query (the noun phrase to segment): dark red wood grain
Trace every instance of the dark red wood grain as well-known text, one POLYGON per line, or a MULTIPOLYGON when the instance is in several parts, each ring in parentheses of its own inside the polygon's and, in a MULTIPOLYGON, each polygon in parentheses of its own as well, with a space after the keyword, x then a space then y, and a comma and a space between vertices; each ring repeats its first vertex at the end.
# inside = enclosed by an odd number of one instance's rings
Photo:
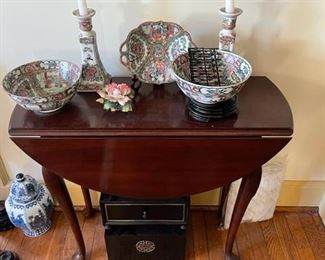
MULTIPOLYGON (((175 83, 167 84, 163 86, 157 86, 149 84, 143 84, 135 101, 133 113, 111 112, 104 111, 101 104, 94 101, 99 97, 94 93, 85 93, 77 94, 68 105, 58 112, 47 115, 39 115, 16 106, 10 121, 9 132, 11 136, 141 136, 262 136, 287 136, 292 134, 293 124, 291 111, 286 100, 280 91, 271 81, 264 77, 251 77, 239 94, 239 116, 218 121, 213 123, 200 123, 189 118, 186 107, 186 99, 175 83)), ((119 78, 118 81, 130 81, 126 78, 119 78)))
MULTIPOLYGON (((72 204, 62 178, 70 180, 81 185, 90 209, 88 188, 121 196, 156 199, 185 196, 205 191, 229 184, 234 180, 244 177, 239 191, 226 245, 226 259, 237 259, 231 250, 242 217, 248 204, 259 186, 261 165, 278 153, 290 140, 293 132, 293 122, 291 110, 285 98, 276 86, 265 77, 251 77, 239 95, 239 112, 238 116, 209 123, 196 122, 188 117, 185 98, 175 83, 158 86, 143 84, 134 102, 134 112, 128 113, 103 111, 101 105, 95 102, 97 95, 93 93, 77 94, 70 103, 58 112, 47 115, 38 115, 16 106, 12 114, 9 127, 11 138, 24 152, 43 166, 43 173, 46 184, 58 199, 69 221, 77 241, 79 249, 75 257, 81 259, 85 258, 85 250, 80 228, 73 212, 72 204)), ((119 82, 131 80, 126 78, 117 78, 119 82)))
POLYGON ((218 138, 214 137, 206 138, 200 137, 172 138, 168 137, 158 138, 146 138, 142 137, 130 138, 103 137, 99 138, 56 138, 20 138, 14 137, 14 142, 32 158, 52 171, 69 180, 88 188, 112 194, 129 197, 148 198, 169 198, 189 195, 213 189, 250 174, 276 154, 291 138, 218 138))

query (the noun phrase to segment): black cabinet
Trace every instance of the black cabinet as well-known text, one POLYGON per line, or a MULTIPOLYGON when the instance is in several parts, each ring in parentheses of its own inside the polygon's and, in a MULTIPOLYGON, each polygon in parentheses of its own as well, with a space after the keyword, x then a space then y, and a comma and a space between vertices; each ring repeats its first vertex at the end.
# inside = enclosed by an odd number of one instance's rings
POLYGON ((100 203, 103 221, 105 228, 105 238, 108 254, 110 260, 185 260, 185 255, 186 233, 190 201, 188 197, 170 200, 142 200, 119 197, 106 194, 101 194, 100 203))
POLYGON ((135 226, 111 226, 105 229, 105 235, 106 245, 109 255, 109 260, 177 260, 185 260, 185 253, 186 231, 183 226, 176 225, 152 226, 147 225, 143 226, 133 225, 135 226))

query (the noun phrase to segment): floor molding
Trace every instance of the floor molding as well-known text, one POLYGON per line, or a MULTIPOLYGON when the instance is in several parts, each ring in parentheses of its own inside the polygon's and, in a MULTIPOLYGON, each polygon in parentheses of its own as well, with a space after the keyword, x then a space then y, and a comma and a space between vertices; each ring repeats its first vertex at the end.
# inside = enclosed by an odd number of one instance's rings
MULTIPOLYGON (((288 206, 277 206, 275 210, 277 212, 299 213, 301 213, 319 214, 319 207, 306 207, 304 206, 298 207, 292 206, 294 207, 288 206)), ((202 206, 192 205, 191 207, 191 211, 217 211, 219 207, 217 206, 209 206, 211 205, 202 206)), ((83 211, 85 207, 83 206, 74 206, 75 211, 83 211)), ((61 206, 55 206, 54 209, 56 211, 62 211, 60 207, 61 206)), ((95 206, 93 207, 95 211, 100 211, 100 210, 99 206, 95 206)))
MULTIPOLYGON (((325 188, 325 181, 305 181, 285 180, 282 186, 278 201, 277 202, 277 206, 288 206, 303 207, 308 206, 315 207, 319 207, 325 188)), ((220 200, 220 190, 216 189, 211 191, 191 196, 192 205, 201 207, 209 206, 207 207, 218 205, 220 200)), ((67 186, 74 205, 83 205, 84 203, 83 197, 81 191, 80 186, 67 181, 67 186)), ((98 205, 99 198, 100 192, 91 191, 92 201, 94 205, 98 205)))
POLYGON ((319 207, 315 207, 301 206, 277 206, 275 211, 278 212, 286 212, 295 213, 293 212, 300 213, 307 213, 318 214, 319 212, 319 207))

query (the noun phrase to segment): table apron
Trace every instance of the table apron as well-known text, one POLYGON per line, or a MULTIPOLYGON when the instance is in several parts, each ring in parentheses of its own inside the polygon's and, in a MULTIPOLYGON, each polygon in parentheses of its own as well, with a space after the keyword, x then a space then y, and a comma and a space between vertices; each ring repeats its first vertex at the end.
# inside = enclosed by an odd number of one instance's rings
POLYGON ((272 138, 252 137, 123 137, 66 137, 43 137, 39 138, 31 137, 10 137, 14 142, 27 154, 44 167, 64 178, 88 188, 117 195, 144 198, 171 198, 199 193, 213 189, 250 174, 274 156, 290 141, 291 137, 276 137, 272 138))

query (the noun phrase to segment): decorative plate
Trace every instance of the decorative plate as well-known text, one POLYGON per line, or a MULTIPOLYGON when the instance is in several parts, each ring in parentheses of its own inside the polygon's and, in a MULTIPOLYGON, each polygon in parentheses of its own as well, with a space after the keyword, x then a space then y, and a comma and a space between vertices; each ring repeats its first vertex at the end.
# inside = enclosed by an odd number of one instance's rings
POLYGON ((138 79, 144 82, 156 84, 162 84, 174 81, 171 76, 172 72, 172 61, 178 56, 187 52, 189 47, 193 47, 197 46, 193 42, 189 33, 185 31, 182 27, 175 23, 160 21, 156 22, 144 22, 130 32, 120 48, 120 59, 122 64, 128 68, 130 72, 138 77, 138 79))

